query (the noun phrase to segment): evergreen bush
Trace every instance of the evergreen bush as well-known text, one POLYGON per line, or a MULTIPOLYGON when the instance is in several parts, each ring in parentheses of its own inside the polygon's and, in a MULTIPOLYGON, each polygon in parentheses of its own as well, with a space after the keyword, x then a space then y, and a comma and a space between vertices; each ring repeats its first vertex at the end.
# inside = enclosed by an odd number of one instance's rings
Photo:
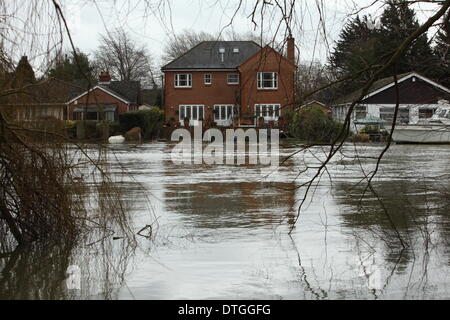
POLYGON ((156 136, 159 130, 163 124, 163 111, 156 107, 149 110, 136 111, 124 113, 119 115, 119 119, 121 131, 124 133, 136 127, 141 128, 144 139, 150 139, 156 136))
POLYGON ((303 141, 318 143, 329 143, 334 141, 340 133, 343 125, 333 120, 319 107, 311 107, 302 109, 295 113, 291 127, 291 132, 293 136, 303 141))

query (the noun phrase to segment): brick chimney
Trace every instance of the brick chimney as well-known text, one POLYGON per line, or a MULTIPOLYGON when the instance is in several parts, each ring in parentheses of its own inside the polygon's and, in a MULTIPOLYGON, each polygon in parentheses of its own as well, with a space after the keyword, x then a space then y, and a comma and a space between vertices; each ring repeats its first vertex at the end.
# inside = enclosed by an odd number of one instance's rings
POLYGON ((287 59, 293 63, 294 64, 296 63, 295 56, 295 40, 293 37, 289 37, 287 40, 287 59))
POLYGON ((109 73, 109 72, 105 71, 107 72, 101 72, 99 78, 99 83, 102 84, 109 84, 111 81, 111 77, 109 73))

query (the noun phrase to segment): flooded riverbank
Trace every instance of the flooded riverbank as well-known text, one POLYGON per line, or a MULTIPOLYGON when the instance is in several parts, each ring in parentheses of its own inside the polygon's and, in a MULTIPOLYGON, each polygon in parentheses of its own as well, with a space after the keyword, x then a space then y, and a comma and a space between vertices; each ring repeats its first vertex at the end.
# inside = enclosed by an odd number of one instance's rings
MULTIPOLYGON (((14 264, 6 257, 1 259, 0 298, 18 298, 13 294, 19 290, 30 291, 47 290, 45 297, 57 299, 99 298, 124 299, 431 299, 450 298, 450 243, 449 188, 450 146, 394 146, 383 161, 380 171, 372 183, 376 194, 369 191, 362 197, 367 183, 362 179, 374 169, 376 160, 372 158, 381 152, 381 146, 358 146, 357 154, 353 145, 348 145, 332 162, 318 183, 314 185, 293 231, 289 234, 305 190, 298 187, 314 174, 314 169, 304 172, 305 166, 316 166, 328 148, 323 147, 300 153, 286 161, 281 168, 265 177, 268 172, 257 166, 197 165, 183 166, 172 163, 170 153, 173 146, 165 143, 152 143, 133 148, 127 145, 114 147, 108 159, 113 171, 123 179, 123 185, 137 232, 151 212, 157 219, 154 242, 141 237, 137 246, 129 246, 124 239, 110 240, 91 246, 82 245, 64 254, 39 254, 35 257, 25 253, 14 264), (82 290, 67 288, 66 269, 70 264, 80 268, 82 290), (23 259, 43 267, 15 269, 23 259), (399 235, 406 244, 406 249, 400 244, 399 235), (53 284, 41 288, 43 282, 53 284)), ((299 149, 293 145, 281 148, 282 157, 286 157, 299 149)))

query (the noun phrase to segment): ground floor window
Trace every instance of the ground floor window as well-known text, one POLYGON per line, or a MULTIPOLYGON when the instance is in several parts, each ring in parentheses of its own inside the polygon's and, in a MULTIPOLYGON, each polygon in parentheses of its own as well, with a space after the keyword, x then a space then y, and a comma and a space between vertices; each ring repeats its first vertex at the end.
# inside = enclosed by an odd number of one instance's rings
POLYGON ((73 119, 76 120, 91 120, 95 121, 104 120, 114 122, 116 117, 115 116, 115 112, 112 111, 108 112, 104 112, 103 115, 99 112, 93 112, 90 111, 86 112, 74 112, 73 115, 73 119))
POLYGON ((105 120, 110 121, 115 121, 115 112, 105 112, 105 120))
POLYGON ((233 118, 234 113, 235 109, 233 105, 215 105, 214 108, 214 119, 216 122, 219 121, 225 121, 233 118))
POLYGON ((99 120, 115 121, 116 119, 117 105, 113 104, 92 104, 90 105, 78 105, 73 111, 73 116, 72 114, 74 120, 86 120, 101 121, 99 120))
POLYGON ((424 119, 431 118, 433 115, 435 110, 431 109, 423 109, 419 110, 419 118, 424 119))
POLYGON ((255 105, 255 115, 257 119, 261 117, 268 121, 273 120, 278 120, 280 116, 281 112, 281 108, 280 104, 259 104, 255 105))
POLYGON ((357 120, 366 119, 367 115, 367 106, 361 106, 359 105, 355 107, 355 117, 357 120))
MULTIPOLYGON (((380 118, 384 120, 388 123, 392 124, 394 118, 395 108, 396 107, 383 107, 381 108, 380 109, 380 118)), ((410 110, 407 108, 400 108, 398 112, 397 121, 397 123, 408 123, 410 118, 410 110)))
POLYGON ((196 121, 199 120, 204 120, 204 106, 202 105, 183 105, 179 106, 179 120, 182 121, 186 118, 196 121))

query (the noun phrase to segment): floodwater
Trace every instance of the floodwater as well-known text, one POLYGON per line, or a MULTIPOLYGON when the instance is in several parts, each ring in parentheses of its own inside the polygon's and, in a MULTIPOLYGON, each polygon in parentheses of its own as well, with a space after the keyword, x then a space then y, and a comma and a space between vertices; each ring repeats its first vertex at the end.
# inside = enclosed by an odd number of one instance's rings
MULTIPOLYGON (((313 177, 320 159, 324 159, 328 147, 315 147, 291 157, 275 172, 256 166, 202 165, 178 165, 171 161, 172 144, 152 143, 135 147, 128 145, 114 147, 109 158, 113 171, 121 178, 136 233, 149 222, 153 222, 153 241, 139 236, 137 246, 130 246, 125 239, 108 240, 96 245, 83 245, 69 251, 49 249, 42 252, 24 252, 12 257, 0 257, 0 298, 56 299, 450 299, 450 146, 394 145, 384 158, 370 190, 364 177, 369 176, 383 147, 378 145, 346 145, 310 189, 297 223, 293 225, 300 204, 305 195, 303 184, 313 177), (69 267, 79 273, 79 286, 71 287, 66 273, 69 267)), ((281 147, 282 159, 299 150, 300 146, 290 145, 281 147)))

